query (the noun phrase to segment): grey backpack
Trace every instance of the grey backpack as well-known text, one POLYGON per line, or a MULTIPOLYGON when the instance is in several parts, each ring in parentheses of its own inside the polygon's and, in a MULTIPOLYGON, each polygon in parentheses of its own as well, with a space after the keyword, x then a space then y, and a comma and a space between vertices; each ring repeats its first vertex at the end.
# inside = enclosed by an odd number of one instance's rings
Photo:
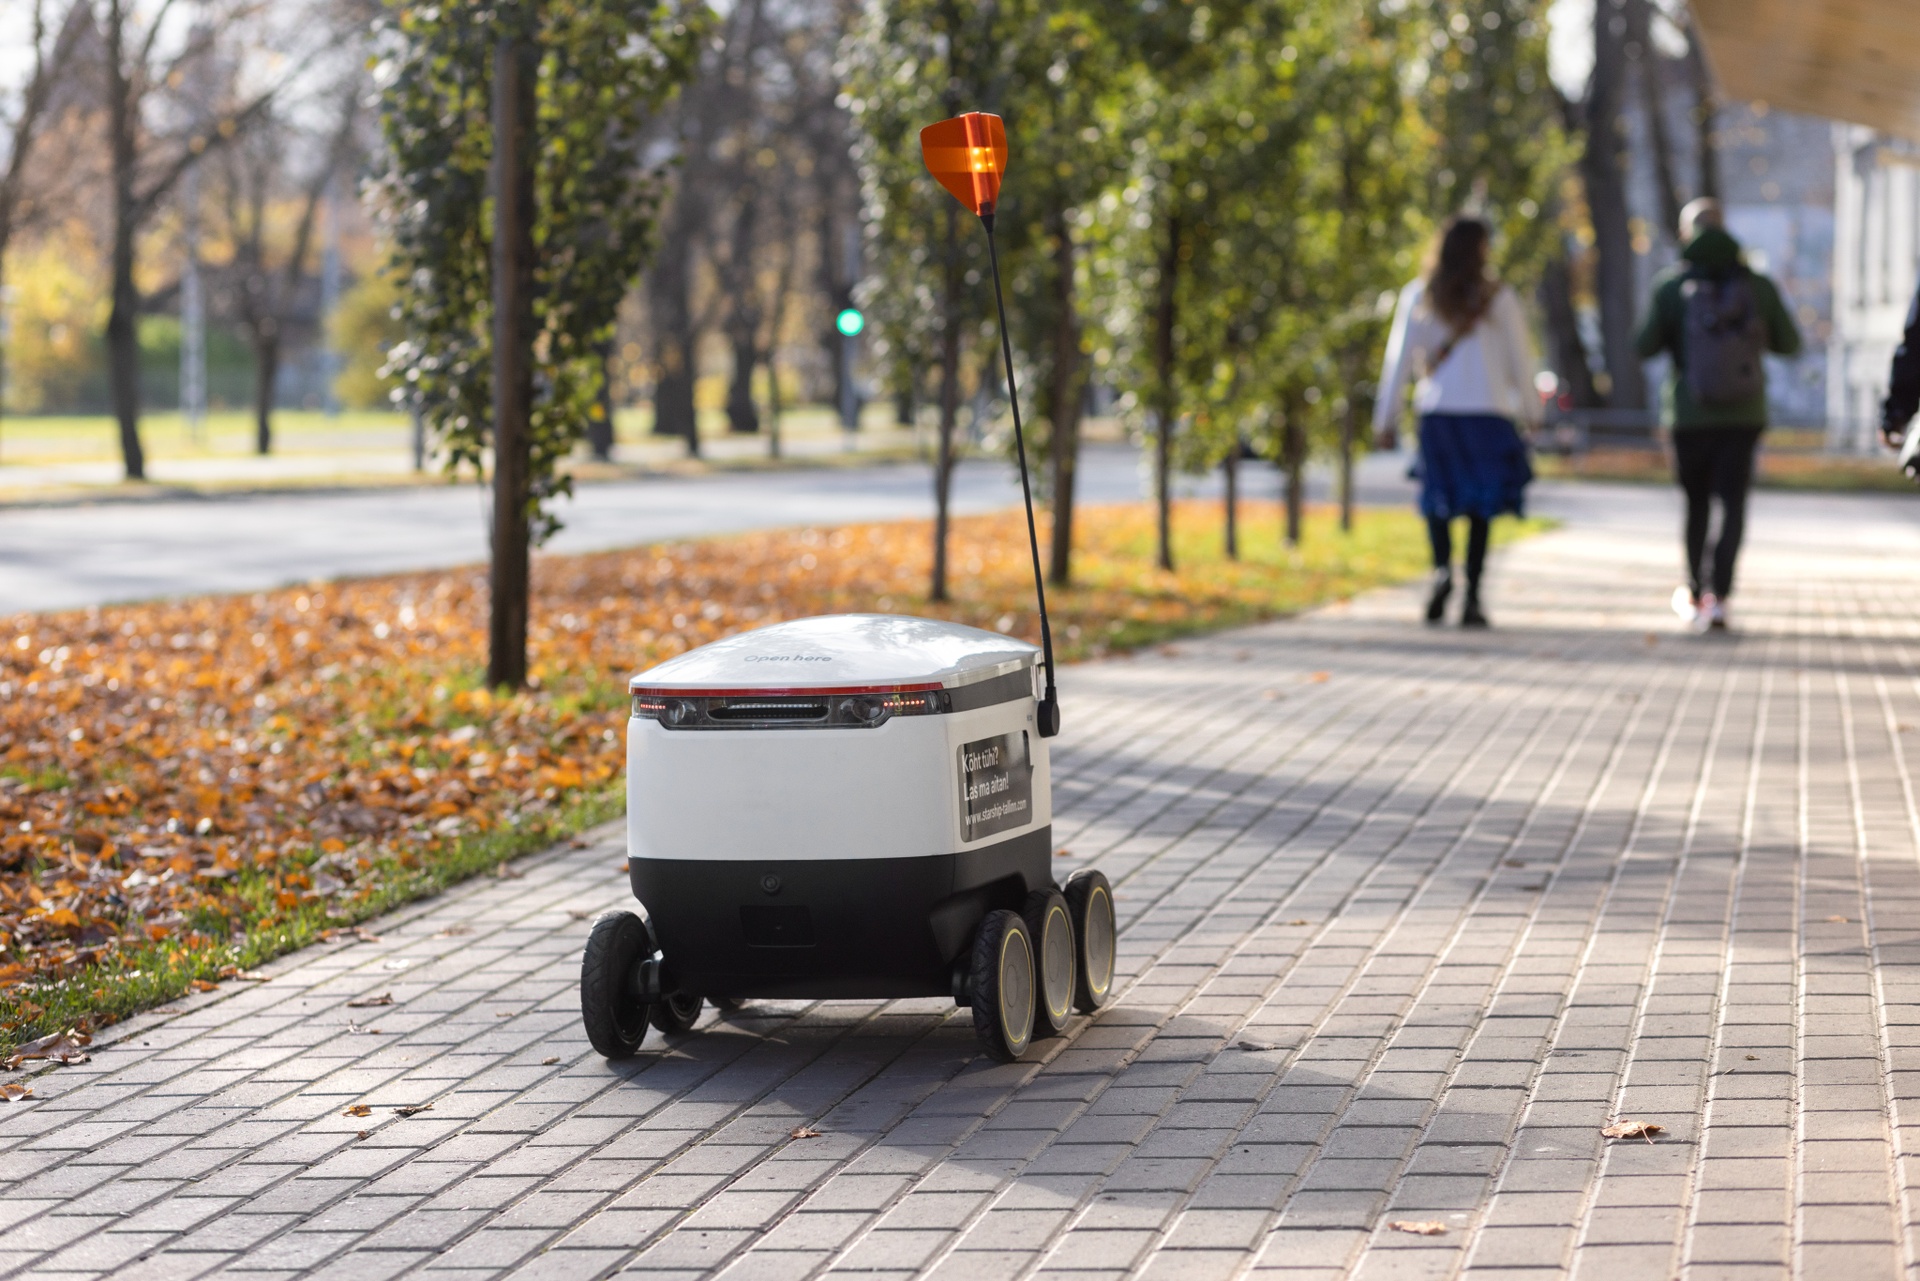
POLYGON ((1702 408, 1723 408, 1747 402, 1765 392, 1764 356, 1767 334, 1748 273, 1741 271, 1727 278, 1688 277, 1681 286, 1684 309, 1685 380, 1693 401, 1702 408))

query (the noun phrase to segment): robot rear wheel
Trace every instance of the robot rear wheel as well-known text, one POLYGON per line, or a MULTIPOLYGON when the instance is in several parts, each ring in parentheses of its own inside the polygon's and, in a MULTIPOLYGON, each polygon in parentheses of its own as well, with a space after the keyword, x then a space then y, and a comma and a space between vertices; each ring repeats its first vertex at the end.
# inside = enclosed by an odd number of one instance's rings
POLYGON ((1111 887, 1103 874, 1087 867, 1074 873, 1063 888, 1072 921, 1077 950, 1074 1004, 1082 1013, 1093 1013, 1106 1004, 1112 993, 1115 963, 1116 931, 1111 887))
POLYGON ((582 957, 581 1003, 584 1026, 593 1049, 608 1059, 630 1058, 641 1048, 652 1008, 642 997, 638 985, 640 965, 657 951, 650 929, 643 919, 630 912, 610 911, 595 919, 582 957))
POLYGON ((975 1033, 985 1052, 998 1062, 1009 1063, 1019 1059, 1031 1043, 1035 1020, 1035 975, 1034 952, 1028 927, 1020 914, 1006 909, 990 912, 978 926, 971 955, 968 986, 975 1033))
POLYGON ((650 1017, 653 1026, 666 1035, 677 1035, 689 1031, 698 1020, 703 1004, 703 998, 698 995, 681 992, 675 992, 652 1004, 650 1017))
POLYGON ((1074 1008, 1078 966, 1075 934, 1068 904, 1060 892, 1050 888, 1031 892, 1021 913, 1033 944, 1036 978, 1034 1038, 1054 1037, 1064 1030, 1074 1008))

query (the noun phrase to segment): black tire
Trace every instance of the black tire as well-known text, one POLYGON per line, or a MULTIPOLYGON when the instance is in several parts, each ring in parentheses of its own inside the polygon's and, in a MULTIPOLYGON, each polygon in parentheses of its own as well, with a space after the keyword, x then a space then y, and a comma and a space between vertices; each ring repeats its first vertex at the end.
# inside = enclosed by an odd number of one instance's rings
POLYGON ((1019 913, 1003 909, 989 913, 978 928, 974 942, 970 985, 974 1030, 986 1054, 1006 1064, 1018 1060, 1030 1044, 1035 1014, 1033 949, 1027 928, 1019 913))
POLYGON ((1037 1040, 1061 1034, 1072 1014, 1077 991, 1078 957, 1074 928, 1066 901, 1060 892, 1050 889, 1031 892, 1021 912, 1033 944, 1036 975, 1035 1011, 1032 1035, 1037 1040))
POLYGON ((704 1000, 699 996, 676 992, 652 1004, 650 1017, 653 1026, 665 1035, 678 1035, 689 1031, 699 1019, 704 1000))
POLYGON ((594 920, 583 954, 581 980, 581 1004, 583 1021, 591 1046, 604 1057, 617 1060, 632 1057, 641 1047, 649 1020, 650 1006, 635 992, 634 981, 639 963, 655 953, 654 941, 646 921, 631 912, 611 911, 594 920))
POLYGON ((1094 1013, 1111 999, 1114 981, 1116 930, 1111 887, 1102 873, 1093 869, 1081 869, 1069 878, 1064 888, 1077 946, 1075 996, 1075 1007, 1083 1013, 1094 1013))

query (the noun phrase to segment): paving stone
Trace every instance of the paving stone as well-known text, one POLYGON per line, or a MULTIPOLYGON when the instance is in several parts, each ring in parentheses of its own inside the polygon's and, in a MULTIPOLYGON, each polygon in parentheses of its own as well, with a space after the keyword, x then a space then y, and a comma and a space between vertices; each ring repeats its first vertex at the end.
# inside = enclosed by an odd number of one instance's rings
POLYGON ((1920 1273, 1920 1228, 1900 1222, 1920 1192, 1920 858, 1905 792, 1920 704, 1906 656, 1920 638, 1920 585, 1889 546, 1920 545, 1880 500, 1756 496, 1734 635, 1683 636, 1663 614, 1676 554, 1663 493, 1605 490, 1604 503, 1659 511, 1642 525, 1584 519, 1501 553, 1491 578, 1498 628, 1484 635, 1424 632, 1409 590, 1063 674, 1069 729, 1054 745, 1055 841, 1114 880, 1120 927, 1120 996, 1027 1065, 976 1062, 964 1019, 934 1001, 751 1004, 618 1068, 591 1055, 573 1009, 581 912, 629 902, 615 826, 523 861, 520 881, 479 879, 376 924, 382 945, 322 946, 284 960, 268 986, 237 985, 103 1035, 93 1063, 43 1077, 45 1098, 0 1115, 0 1271, 75 1269, 133 1276, 570 1277, 1045 1276, 1471 1278, 1875 1278, 1920 1273), (392 989, 378 1039, 338 1036, 344 997, 392 989), (1665 1126, 1655 1143, 1603 1140, 1599 1128, 1622 1116, 1665 1126), (1430 1239, 1384 1229, 1396 1217, 1439 1218, 1458 1230, 1430 1239), (384 1109, 429 1100, 435 1110, 403 1121, 384 1109), (338 1114, 356 1100, 376 1106, 364 1123, 338 1114))

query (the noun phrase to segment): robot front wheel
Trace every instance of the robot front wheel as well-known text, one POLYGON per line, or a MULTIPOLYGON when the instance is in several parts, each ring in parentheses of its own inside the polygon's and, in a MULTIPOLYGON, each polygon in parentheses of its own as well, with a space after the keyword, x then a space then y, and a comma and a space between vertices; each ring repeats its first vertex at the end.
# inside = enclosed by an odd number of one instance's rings
POLYGON ((631 1058, 640 1048, 649 1023, 667 1036, 691 1030, 704 1004, 699 995, 675 992, 649 1002, 642 987, 642 966, 659 951, 647 922, 629 911, 604 912, 593 924, 582 960, 581 1001, 584 1026, 593 1049, 608 1059, 631 1058))
POLYGON ((638 984, 640 966, 658 950, 645 920, 630 912, 610 911, 595 919, 582 957, 581 1002, 584 1026, 593 1049, 608 1059, 628 1058, 639 1052, 653 1008, 643 997, 638 984))
POLYGON ((989 913, 977 929, 967 966, 967 991, 976 1035, 988 1056, 1005 1063, 1019 1059, 1033 1040, 1061 1034, 1075 1008, 1090 1014, 1105 1005, 1112 993, 1116 934, 1110 886, 1101 872, 1086 868, 1069 879, 1063 892, 1051 889, 1030 892, 1020 912, 1001 910, 989 913))

